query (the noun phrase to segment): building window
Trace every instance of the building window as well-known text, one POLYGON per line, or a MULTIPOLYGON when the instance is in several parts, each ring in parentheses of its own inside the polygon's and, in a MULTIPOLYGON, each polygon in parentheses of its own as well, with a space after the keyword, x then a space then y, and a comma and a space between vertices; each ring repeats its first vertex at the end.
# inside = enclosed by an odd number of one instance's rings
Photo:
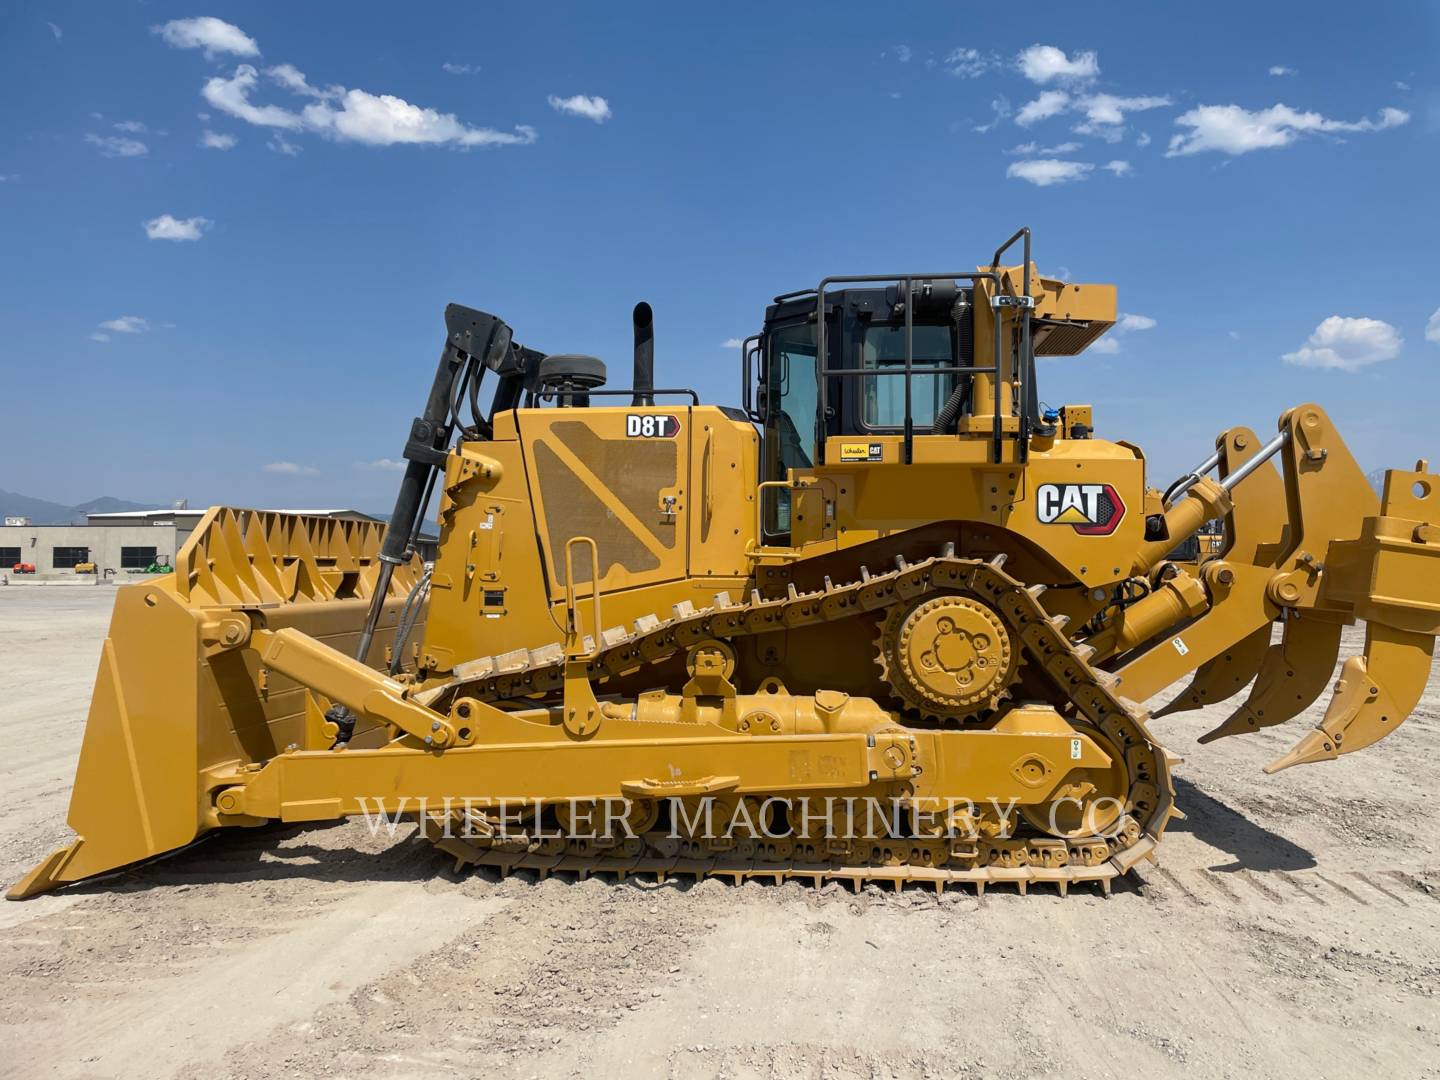
POLYGON ((122 569, 145 569, 157 561, 157 547, 121 547, 120 565, 122 569))
POLYGON ((9 569, 21 561, 21 547, 0 547, 0 569, 9 569))
POLYGON ((52 566, 57 569, 70 569, 81 563, 89 563, 89 547, 65 547, 55 546, 53 550, 52 566))

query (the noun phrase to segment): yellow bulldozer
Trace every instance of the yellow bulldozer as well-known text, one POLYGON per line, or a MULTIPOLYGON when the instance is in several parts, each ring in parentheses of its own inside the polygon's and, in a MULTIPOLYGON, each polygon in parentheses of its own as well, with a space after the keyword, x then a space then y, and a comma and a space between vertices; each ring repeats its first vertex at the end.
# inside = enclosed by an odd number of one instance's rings
POLYGON ((1116 288, 1042 276, 1023 228, 974 272, 831 277, 775 299, 741 353, 741 407, 704 406, 692 391, 654 388, 653 312, 637 304, 632 386, 611 389, 599 359, 524 348, 499 317, 451 304, 434 384, 404 443, 406 469, 390 525, 221 507, 210 509, 166 576, 117 588, 68 816, 77 839, 46 858, 8 893, 18 899, 167 853, 222 828, 414 815, 427 837, 460 863, 539 873, 679 875, 960 886, 1110 883, 1153 853, 1176 809, 1171 765, 1142 703, 1189 675, 1165 713, 1248 695, 1206 739, 1245 734, 1295 718, 1332 679, 1344 626, 1365 621, 1365 651, 1345 661, 1324 718, 1267 770, 1332 759, 1375 743, 1401 725, 1425 687, 1440 619, 1440 476, 1392 469, 1379 500, 1321 407, 1294 406, 1266 436, 1239 426, 1222 431, 1204 462, 1167 488, 1151 486, 1140 448, 1101 437, 1091 406, 1040 407, 1035 358, 1079 354, 1116 322, 1116 288), (440 546, 431 565, 414 555, 420 524, 437 488, 440 546), (1215 520, 1224 524, 1218 548, 1183 566, 1171 553, 1215 520))

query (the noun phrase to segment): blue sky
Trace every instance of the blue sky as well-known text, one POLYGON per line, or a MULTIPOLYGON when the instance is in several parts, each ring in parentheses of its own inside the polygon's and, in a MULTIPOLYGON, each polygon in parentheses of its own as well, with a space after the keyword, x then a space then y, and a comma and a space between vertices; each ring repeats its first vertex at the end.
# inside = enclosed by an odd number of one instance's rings
POLYGON ((724 343, 757 330, 767 299, 830 274, 975 266, 1020 223, 1034 227, 1041 271, 1118 284, 1126 322, 1107 351, 1041 365, 1045 401, 1094 403, 1100 435, 1143 444, 1158 484, 1206 454, 1216 431, 1234 422, 1269 430, 1284 407, 1313 399, 1333 412, 1365 469, 1439 456, 1440 285, 1436 280, 1440 6, 1343 4, 1062 5, 1018 17, 1008 4, 725 5, 723 14, 682 14, 682 5, 282 5, 16 2, 0 11, 0 487, 68 502, 99 496, 280 506, 387 506, 398 474, 390 470, 439 352, 444 304, 453 300, 499 313, 535 348, 599 354, 622 379, 629 366, 629 308, 642 297, 655 305, 658 377, 725 404, 738 399, 738 352, 724 343))

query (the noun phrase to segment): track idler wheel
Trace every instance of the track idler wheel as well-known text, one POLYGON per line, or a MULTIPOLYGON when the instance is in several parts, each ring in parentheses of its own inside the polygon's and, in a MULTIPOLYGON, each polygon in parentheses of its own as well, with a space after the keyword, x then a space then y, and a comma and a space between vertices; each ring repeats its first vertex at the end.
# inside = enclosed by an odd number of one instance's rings
POLYGON ((1111 760, 1107 768, 1073 769, 1053 800, 1045 803, 1018 807, 1019 812, 1032 827, 1050 836, 1066 839, 1109 835, 1126 812, 1129 780, 1124 756, 1101 731, 1087 724, 1073 724, 1074 728, 1094 741, 1111 760))

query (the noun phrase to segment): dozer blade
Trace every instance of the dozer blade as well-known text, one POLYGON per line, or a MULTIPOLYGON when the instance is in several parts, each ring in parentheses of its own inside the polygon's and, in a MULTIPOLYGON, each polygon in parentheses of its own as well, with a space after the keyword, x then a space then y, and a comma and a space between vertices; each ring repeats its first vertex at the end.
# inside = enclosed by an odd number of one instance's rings
MULTIPOLYGON (((21 899, 183 847, 219 824, 213 797, 224 776, 318 740, 324 721, 315 697, 293 680, 269 670, 249 643, 253 627, 284 643, 284 631, 300 631, 348 654, 355 651, 378 570, 376 558, 384 528, 374 523, 214 507, 205 516, 177 556, 175 573, 116 590, 115 606, 92 697, 68 815, 76 840, 50 854, 7 892, 8 899, 21 899)), ((418 575, 413 564, 396 568, 369 663, 381 664, 407 591, 418 575)), ((365 746, 384 736, 383 726, 357 726, 350 745, 365 746)), ((231 817, 228 823, 255 826, 265 822, 231 817)))
MULTIPOLYGON (((1157 718, 1180 712, 1202 708, 1228 699, 1250 683, 1261 669, 1270 649, 1271 624, 1266 624, 1223 653, 1200 667, 1186 690, 1153 714, 1157 718)), ((1200 741, 1209 741, 1208 736, 1200 741)))
MULTIPOLYGON (((1316 701, 1329 682, 1337 661, 1343 625, 1304 616, 1285 620, 1281 643, 1267 646, 1248 699, 1221 724, 1198 739, 1200 743, 1209 743, 1224 737, 1250 733, 1286 722, 1303 711, 1316 701)), ((1268 624, 1263 630, 1266 641, 1270 638, 1271 628, 1268 624)))

